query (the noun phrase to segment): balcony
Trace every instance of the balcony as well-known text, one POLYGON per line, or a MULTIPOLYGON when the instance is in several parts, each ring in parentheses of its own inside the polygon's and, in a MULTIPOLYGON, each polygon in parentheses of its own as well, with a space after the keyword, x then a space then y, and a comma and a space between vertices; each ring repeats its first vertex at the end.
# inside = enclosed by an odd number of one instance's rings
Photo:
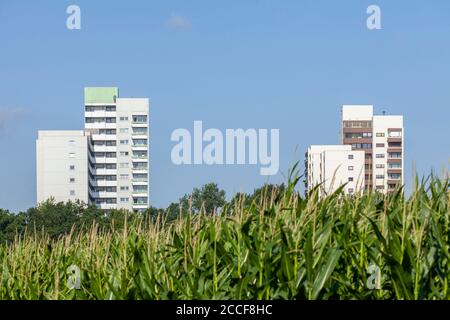
POLYGON ((402 142, 402 137, 388 137, 387 140, 388 143, 396 142, 399 143, 397 142, 402 142))
POLYGON ((143 161, 147 161, 148 160, 148 156, 132 156, 132 161, 137 162, 143 161))
POLYGON ((402 173, 402 169, 400 168, 388 168, 387 171, 388 174, 400 174, 402 173))
POLYGON ((148 134, 147 132, 132 132, 131 136, 132 135, 134 137, 141 137, 145 138, 149 135, 148 134))
POLYGON ((147 146, 149 145, 137 144, 133 144, 130 146, 134 149, 143 151, 147 150, 147 146))
POLYGON ((95 180, 90 178, 89 181, 89 182, 91 186, 106 187, 112 187, 117 186, 117 181, 115 180, 95 180))
POLYGON ((362 143, 369 144, 373 142, 372 138, 344 138, 343 143, 344 144, 349 145, 356 143, 362 143))
POLYGON ((96 141, 106 141, 104 140, 112 141, 116 141, 117 139, 117 135, 115 134, 92 134, 92 140, 96 141))
POLYGON ((137 179, 132 179, 132 184, 135 185, 147 185, 148 183, 148 177, 147 179, 145 178, 139 178, 137 179))
POLYGON ((387 152, 390 153, 400 153, 402 152, 402 148, 401 146, 399 147, 388 147, 387 152))
POLYGON ((137 195, 146 196, 148 195, 148 190, 133 190, 132 193, 133 195, 137 195))

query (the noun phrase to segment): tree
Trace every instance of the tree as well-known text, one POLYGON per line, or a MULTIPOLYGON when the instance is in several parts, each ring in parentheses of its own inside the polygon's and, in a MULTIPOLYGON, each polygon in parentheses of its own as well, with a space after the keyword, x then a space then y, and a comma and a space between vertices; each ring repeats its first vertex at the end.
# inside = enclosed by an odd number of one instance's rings
POLYGON ((216 209, 223 207, 226 203, 225 195, 225 191, 218 188, 217 184, 213 183, 205 184, 201 189, 195 188, 191 195, 192 210, 195 212, 199 212, 203 207, 206 214, 213 214, 216 209))
POLYGON ((243 205, 246 207, 250 206, 253 203, 259 205, 262 199, 266 199, 269 197, 273 196, 275 197, 284 193, 286 187, 285 187, 284 183, 279 185, 275 184, 266 184, 261 187, 254 190, 252 194, 242 193, 238 193, 234 196, 230 202, 230 209, 232 209, 236 203, 240 203, 240 202, 244 201, 243 205))

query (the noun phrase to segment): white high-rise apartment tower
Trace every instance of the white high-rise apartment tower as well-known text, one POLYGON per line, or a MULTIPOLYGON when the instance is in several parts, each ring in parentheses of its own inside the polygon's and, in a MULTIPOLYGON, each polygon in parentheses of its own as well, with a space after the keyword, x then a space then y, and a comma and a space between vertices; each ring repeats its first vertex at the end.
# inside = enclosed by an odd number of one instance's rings
POLYGON ((84 93, 84 131, 40 131, 37 143, 37 199, 38 203, 52 197, 57 201, 65 201, 79 199, 85 202, 94 204, 103 209, 124 209, 136 211, 141 211, 147 209, 149 205, 149 168, 148 164, 149 100, 145 98, 120 98, 118 87, 87 87, 84 93))
POLYGON ((363 190, 374 190, 385 193, 391 191, 404 184, 404 139, 403 116, 399 115, 373 115, 373 105, 343 105, 342 110, 342 118, 341 145, 321 146, 310 146, 306 155, 306 164, 307 189, 310 190, 320 184, 319 195, 329 194, 345 183, 344 193, 349 194, 363 190))
POLYGON ((351 145, 353 150, 363 150, 365 153, 365 188, 385 192, 391 191, 399 185, 404 185, 404 139, 403 116, 399 115, 373 115, 373 105, 344 105, 342 108, 342 144, 351 145))
POLYGON ((89 179, 90 190, 89 195, 90 201, 103 209, 120 208, 137 211, 148 209, 148 147, 149 101, 145 98, 120 98, 118 88, 112 87, 87 87, 84 92, 85 104, 85 130, 91 134, 90 170, 89 179))

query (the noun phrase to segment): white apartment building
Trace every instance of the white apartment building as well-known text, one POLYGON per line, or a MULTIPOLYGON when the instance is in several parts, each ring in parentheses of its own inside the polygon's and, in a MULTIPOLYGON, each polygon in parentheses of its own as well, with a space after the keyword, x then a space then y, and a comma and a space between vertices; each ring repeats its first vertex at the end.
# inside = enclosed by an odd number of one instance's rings
POLYGON ((52 197, 58 202, 62 202, 73 201, 78 199, 88 204, 88 159, 89 137, 82 131, 39 131, 36 143, 37 203, 42 202, 52 197))
POLYGON ((386 192, 391 191, 398 185, 404 185, 404 137, 403 116, 399 115, 373 115, 373 105, 344 105, 342 108, 342 143, 346 145, 351 145, 353 150, 363 150, 365 153, 365 173, 366 189, 374 189, 381 192, 386 192))
POLYGON ((364 151, 354 151, 351 146, 345 145, 313 145, 308 148, 306 156, 306 173, 308 191, 319 185, 319 196, 323 196, 332 193, 345 184, 345 186, 343 190, 345 194, 354 194, 364 190, 364 151))
MULTIPOLYGON (((97 205, 100 209, 124 209, 135 211, 141 211, 149 208, 149 176, 148 143, 149 115, 149 100, 145 98, 120 98, 118 87, 87 87, 84 91, 84 131, 77 132, 87 141, 84 151, 80 150, 76 154, 84 152, 85 160, 85 171, 78 171, 79 165, 75 167, 76 174, 80 176, 84 175, 84 180, 78 179, 79 183, 87 189, 87 196, 79 194, 75 191, 75 196, 69 198, 55 197, 60 191, 50 188, 45 180, 38 178, 38 203, 52 196, 63 201, 77 199, 97 205)), ((42 176, 42 169, 52 165, 47 155, 47 150, 53 150, 53 143, 60 143, 53 139, 48 142, 46 149, 40 148, 37 153, 38 163, 37 177, 42 176)), ((57 158, 64 159, 66 150, 60 149, 54 150, 57 158)), ((61 134, 61 131, 50 133, 56 135, 61 134)))

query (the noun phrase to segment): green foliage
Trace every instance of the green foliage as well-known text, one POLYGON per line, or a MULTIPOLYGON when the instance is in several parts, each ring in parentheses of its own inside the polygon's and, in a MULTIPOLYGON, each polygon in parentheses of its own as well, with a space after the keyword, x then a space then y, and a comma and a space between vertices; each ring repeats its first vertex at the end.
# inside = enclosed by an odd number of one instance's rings
MULTIPOLYGON (((32 233, 16 238, 13 243, 0 245, 0 299, 449 299, 450 261, 450 181, 432 177, 417 184, 411 196, 405 199, 401 189, 387 195, 372 193, 347 198, 340 190, 319 200, 315 189, 308 197, 303 197, 294 189, 299 180, 298 174, 293 169, 286 188, 272 188, 270 192, 261 192, 250 202, 245 202, 242 196, 233 200, 224 214, 216 215, 200 210, 201 204, 189 212, 175 204, 176 220, 168 224, 167 210, 163 216, 161 209, 151 208, 143 217, 123 212, 117 212, 104 219, 109 222, 113 220, 117 228, 97 223, 55 238, 45 235, 37 237, 32 233), (67 287, 68 269, 73 264, 81 270, 81 288, 77 290, 67 287)), ((9 212, 0 211, 0 226, 11 225, 9 212)), ((66 210, 67 218, 58 221, 61 225, 67 223, 77 211, 70 206, 66 210)), ((31 213, 23 219, 29 225, 32 216, 36 223, 46 217, 37 217, 39 213, 31 213)), ((52 229, 53 236, 62 232, 55 224, 52 229)), ((39 209, 48 210, 57 204, 50 203, 39 209)))

